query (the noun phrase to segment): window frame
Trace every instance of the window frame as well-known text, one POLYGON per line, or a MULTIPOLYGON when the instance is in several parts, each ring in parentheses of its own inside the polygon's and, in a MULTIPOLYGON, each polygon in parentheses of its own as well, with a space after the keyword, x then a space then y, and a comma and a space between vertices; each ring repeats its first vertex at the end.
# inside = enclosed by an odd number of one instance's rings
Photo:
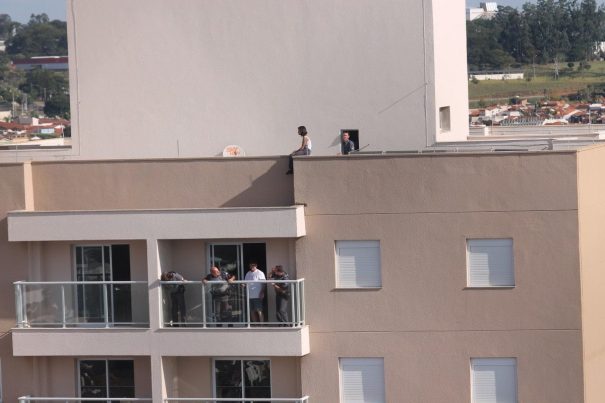
POLYGON ((448 106, 445 106, 439 107, 439 127, 440 133, 444 133, 451 132, 451 108, 448 104, 448 106))
POLYGON ((515 266, 514 239, 511 237, 487 238, 466 238, 466 289, 514 289, 517 285, 515 271, 515 266), (512 284, 493 285, 481 285, 473 284, 471 273, 471 261, 470 259, 472 242, 484 242, 487 244, 490 242, 499 242, 507 241, 510 245, 510 273, 512 281, 512 284))
POLYGON ((350 360, 360 360, 358 361, 367 360, 380 360, 382 364, 382 390, 384 397, 384 402, 387 403, 386 395, 387 389, 386 391, 385 368, 385 361, 384 357, 338 357, 339 377, 339 403, 347 403, 345 399, 343 383, 344 379, 343 374, 344 374, 343 367, 343 361, 350 360))
POLYGON ((382 254, 381 241, 378 239, 369 239, 365 240, 335 240, 334 243, 335 271, 335 288, 339 290, 379 290, 383 288, 382 263, 382 254), (346 245, 347 243, 353 246, 353 244, 376 244, 378 253, 377 258, 377 275, 378 277, 376 283, 379 285, 346 285, 341 282, 340 275, 341 272, 340 267, 340 263, 339 244, 346 245))
MULTIPOLYGON (((133 394, 136 398, 136 367, 134 358, 114 358, 110 359, 106 358, 99 358, 92 357, 88 358, 78 358, 76 361, 76 367, 77 393, 80 398, 82 393, 81 370, 81 363, 85 361, 103 361, 105 364, 105 376, 106 380, 105 391, 107 396, 103 399, 111 399, 112 397, 108 396, 111 388, 109 380, 109 361, 128 361, 132 362, 133 370, 133 394)), ((116 399, 120 399, 120 397, 115 397, 116 399)))
MULTIPOLYGON (((245 357, 237 356, 235 357, 212 357, 211 363, 212 383, 212 393, 213 399, 222 399, 216 396, 217 387, 216 382, 216 361, 238 361, 242 364, 240 365, 242 372, 242 386, 241 384, 242 395, 244 395, 245 388, 245 384, 243 370, 243 361, 269 361, 269 385, 270 395, 273 396, 273 372, 272 368, 273 366, 272 359, 268 357, 245 357)), ((255 399, 251 397, 249 398, 243 397, 241 398, 246 400, 251 399, 255 399)))
MULTIPOLYGON (((519 401, 518 396, 518 361, 516 357, 471 357, 469 361, 470 367, 470 387, 471 403, 479 403, 475 398, 475 385, 474 381, 475 367, 475 361, 481 361, 486 362, 490 361, 492 362, 491 366, 512 366, 514 372, 513 376, 514 386, 513 384, 515 398, 514 402, 516 403, 519 401), (512 365, 504 363, 507 361, 512 362, 512 365), (498 361, 502 362, 500 364, 494 363, 498 361)), ((482 366, 486 366, 489 364, 485 364, 482 366)))

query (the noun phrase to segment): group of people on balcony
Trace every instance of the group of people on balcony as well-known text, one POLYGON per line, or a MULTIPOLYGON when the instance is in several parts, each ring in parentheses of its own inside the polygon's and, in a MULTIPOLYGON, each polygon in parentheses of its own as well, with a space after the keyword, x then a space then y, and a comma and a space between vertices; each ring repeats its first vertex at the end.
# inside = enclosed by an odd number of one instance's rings
MULTIPOLYGON (((259 324, 265 323, 264 306, 267 284, 273 287, 275 295, 275 313, 277 322, 286 327, 289 321, 288 304, 291 294, 291 289, 288 274, 281 265, 274 266, 268 276, 270 283, 256 263, 250 263, 249 270, 245 275, 246 283, 235 284, 236 277, 222 270, 216 266, 212 267, 209 274, 202 278, 202 283, 208 288, 211 299, 211 322, 216 322, 219 327, 223 322, 232 324, 237 321, 233 313, 233 303, 240 304, 241 291, 247 288, 248 303, 250 314, 250 321, 259 324)), ((167 284, 165 289, 170 295, 171 315, 170 326, 176 327, 187 322, 187 312, 185 302, 185 286, 181 284, 167 284)), ((185 278, 177 272, 172 271, 162 273, 160 281, 179 282, 186 282, 185 278)))

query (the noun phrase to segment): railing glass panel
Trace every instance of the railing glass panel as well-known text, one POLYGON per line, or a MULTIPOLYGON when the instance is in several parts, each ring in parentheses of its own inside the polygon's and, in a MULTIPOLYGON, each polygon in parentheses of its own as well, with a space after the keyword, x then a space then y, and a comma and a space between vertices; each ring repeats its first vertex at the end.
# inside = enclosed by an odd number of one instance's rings
POLYGON ((110 403, 137 402, 144 403, 148 403, 152 402, 152 398, 120 398, 116 397, 108 398, 92 398, 70 397, 36 397, 25 396, 17 398, 19 403, 82 403, 87 402, 110 403))
POLYGON ((303 327, 305 322, 304 307, 304 279, 298 280, 238 281, 228 283, 224 281, 212 281, 205 284, 201 282, 162 282, 163 327, 202 327, 206 328, 229 327, 303 327), (259 290, 264 296, 261 300, 254 298, 259 290))
POLYGON ((148 292, 147 282, 142 282, 130 281, 126 282, 15 282, 17 327, 59 327, 63 328, 76 327, 89 327, 93 328, 108 327, 149 327, 148 292))
POLYGON ((230 402, 247 403, 310 403, 310 397, 306 396, 301 398, 258 398, 254 397, 242 398, 168 398, 164 399, 164 403, 226 403, 230 402))

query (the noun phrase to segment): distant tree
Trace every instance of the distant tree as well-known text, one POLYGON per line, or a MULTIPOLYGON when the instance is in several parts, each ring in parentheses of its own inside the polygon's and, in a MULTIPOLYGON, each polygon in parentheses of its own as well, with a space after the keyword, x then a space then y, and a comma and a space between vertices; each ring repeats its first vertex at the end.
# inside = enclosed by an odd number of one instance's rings
POLYGON ((69 96, 64 94, 57 94, 45 102, 44 111, 45 114, 50 117, 59 117, 67 119, 71 118, 70 117, 70 111, 69 96))
POLYGON ((34 56, 67 55, 67 31, 65 22, 56 20, 50 21, 45 13, 38 15, 32 15, 28 24, 17 27, 15 35, 8 40, 6 48, 6 52, 11 55, 27 57, 34 56))
POLYGON ((467 23, 467 60, 469 65, 475 66, 479 69, 492 68, 503 68, 513 63, 516 60, 504 50, 498 41, 500 34, 499 26, 490 20, 478 19, 467 23))
POLYGON ((7 14, 0 14, 0 38, 1 40, 5 40, 9 38, 16 24, 12 22, 11 17, 7 14))
POLYGON ((510 54, 517 62, 525 63, 530 62, 535 54, 535 50, 530 37, 529 27, 523 16, 517 9, 510 7, 499 7, 498 12, 494 19, 494 23, 499 34, 498 40, 503 50, 510 54))
POLYGON ((27 71, 25 80, 19 87, 21 91, 29 94, 33 98, 39 98, 46 96, 47 99, 55 95, 59 95, 68 93, 69 85, 67 77, 65 73, 39 69, 27 71))

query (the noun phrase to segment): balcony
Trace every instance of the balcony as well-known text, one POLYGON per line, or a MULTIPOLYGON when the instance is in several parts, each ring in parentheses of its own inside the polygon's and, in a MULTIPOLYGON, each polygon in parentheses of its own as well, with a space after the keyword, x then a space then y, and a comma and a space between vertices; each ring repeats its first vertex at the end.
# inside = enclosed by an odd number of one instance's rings
POLYGON ((224 281, 213 281, 206 284, 199 282, 162 282, 162 310, 163 314, 162 323, 165 328, 188 327, 209 329, 226 328, 249 328, 253 327, 290 329, 303 327, 305 323, 304 294, 304 278, 299 280, 235 281, 228 283, 224 281), (251 308, 250 292, 257 287, 262 288, 262 292, 267 297, 262 300, 261 311, 260 315, 251 308))
POLYGON ((91 344, 95 346, 95 356, 143 356, 153 354, 168 356, 250 356, 249 339, 261 338, 266 341, 254 347, 254 356, 300 357, 310 353, 309 329, 305 322, 304 297, 304 280, 287 280, 289 294, 278 320, 274 287, 278 281, 261 282, 268 290, 263 307, 265 322, 255 322, 250 312, 250 282, 238 281, 227 284, 233 289, 225 299, 213 295, 212 288, 223 286, 219 281, 206 284, 201 282, 161 283, 162 305, 155 313, 158 325, 150 326, 149 286, 147 282, 15 282, 15 292, 17 324, 12 333, 13 356, 89 356, 91 344), (172 294, 179 291, 181 286, 185 316, 174 321, 172 306, 174 299, 172 294), (217 310, 224 307, 229 316, 217 315, 217 310))
POLYGON ((37 397, 23 396, 18 398, 18 403, 48 403, 53 402, 72 403, 74 402, 79 403, 83 402, 112 403, 135 402, 140 402, 151 403, 153 399, 149 398, 119 398, 115 397, 109 398, 97 398, 99 397, 91 398, 67 397, 37 397))
POLYGON ((252 402, 257 403, 307 403, 310 401, 308 396, 300 398, 258 398, 254 397, 240 398, 168 398, 164 399, 164 403, 211 403, 224 403, 231 402, 248 403, 252 402))
POLYGON ((15 296, 17 324, 17 328, 109 328, 127 327, 149 328, 148 294, 147 282, 129 281, 110 282, 98 281, 60 282, 28 282, 20 281, 15 283, 15 296))

